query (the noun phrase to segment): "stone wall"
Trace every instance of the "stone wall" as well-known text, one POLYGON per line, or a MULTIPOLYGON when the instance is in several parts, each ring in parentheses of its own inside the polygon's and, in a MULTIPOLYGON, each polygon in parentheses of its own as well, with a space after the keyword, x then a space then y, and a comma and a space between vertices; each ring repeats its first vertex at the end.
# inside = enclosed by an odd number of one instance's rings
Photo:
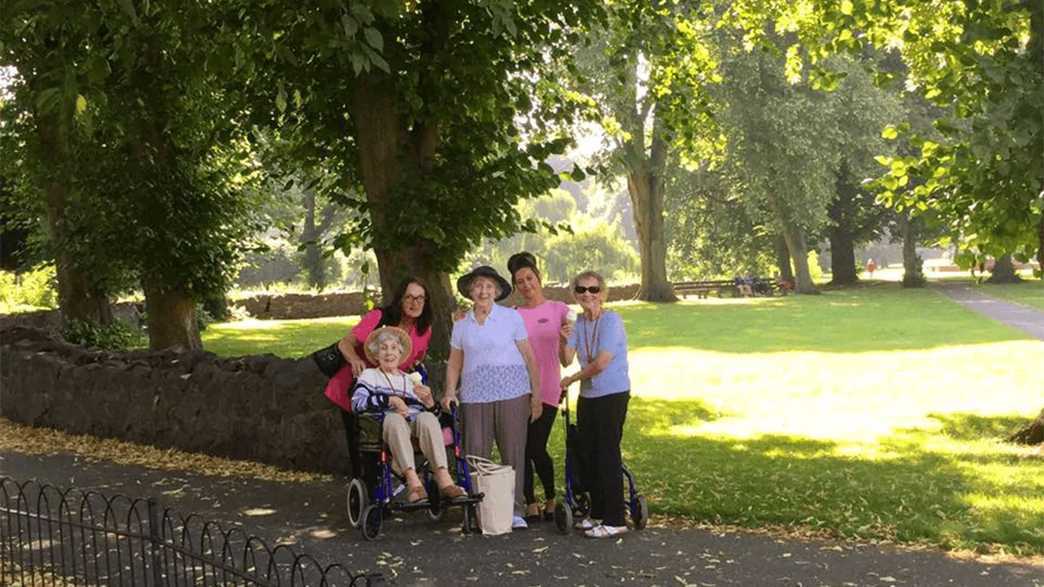
POLYGON ((244 308, 253 317, 263 319, 301 319, 338 316, 359 315, 366 311, 365 300, 361 292, 312 295, 308 294, 295 294, 259 295, 232 301, 232 305, 244 308))
MULTIPOLYGON (((361 315, 366 311, 365 300, 360 292, 315 295, 309 294, 294 294, 260 295, 233 301, 233 305, 242 307, 253 317, 263 319, 299 319, 355 315, 361 315)), ((636 299, 640 287, 638 284, 611 287, 609 301, 620 301, 636 299)), ((574 302, 569 286, 546 286, 544 290, 545 296, 549 299, 570 303, 574 302)), ((517 305, 522 300, 515 294, 504 303, 508 305, 517 305)))
POLYGON ((233 458, 254 460, 295 469, 344 472, 347 456, 341 417, 321 393, 326 380, 310 359, 288 360, 269 355, 222 360, 207 352, 184 353, 139 351, 126 353, 92 352, 60 341, 40 330, 14 326, 0 332, 0 415, 17 422, 103 437, 109 437, 233 458))

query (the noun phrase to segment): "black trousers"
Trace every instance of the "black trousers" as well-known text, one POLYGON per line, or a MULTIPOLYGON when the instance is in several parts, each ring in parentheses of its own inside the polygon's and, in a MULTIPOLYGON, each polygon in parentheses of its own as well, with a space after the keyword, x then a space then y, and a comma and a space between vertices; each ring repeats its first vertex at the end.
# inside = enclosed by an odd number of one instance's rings
POLYGON ((626 526, 622 466, 621 441, 630 395, 627 391, 597 398, 580 398, 578 405, 578 426, 583 445, 588 452, 589 481, 588 486, 591 498, 591 519, 600 519, 608 526, 626 526))
POLYGON ((534 484, 534 472, 540 479, 546 500, 554 499, 555 493, 555 485, 553 459, 547 450, 547 443, 558 412, 558 408, 544 404, 540 418, 528 424, 525 464, 524 487, 524 494, 527 504, 535 503, 534 484))

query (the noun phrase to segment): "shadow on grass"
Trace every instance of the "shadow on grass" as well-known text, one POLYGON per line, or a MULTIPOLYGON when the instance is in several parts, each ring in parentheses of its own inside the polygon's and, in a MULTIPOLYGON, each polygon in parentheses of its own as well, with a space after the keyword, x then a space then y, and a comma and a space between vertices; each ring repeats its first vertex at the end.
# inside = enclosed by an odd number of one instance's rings
POLYGON ((668 347, 679 347, 727 353, 758 353, 804 351, 847 353, 878 351, 914 350, 1025 340, 1026 336, 968 311, 938 293, 928 290, 903 290, 897 285, 887 284, 876 287, 834 290, 819 296, 791 296, 768 299, 760 298, 723 302, 692 301, 675 304, 642 304, 620 307, 619 312, 624 317, 632 350, 668 347))
MULTIPOLYGON (((624 459, 636 474, 642 491, 649 496, 654 511, 706 520, 750 526, 777 524, 821 529, 842 537, 931 542, 948 548, 1001 549, 1022 554, 1044 554, 1044 459, 1016 459, 1009 453, 987 452, 965 460, 960 451, 936 452, 928 448, 938 441, 940 433, 921 430, 900 431, 873 447, 842 445, 829 440, 781 435, 762 435, 750 438, 670 433, 678 422, 706 421, 715 417, 701 401, 650 401, 633 398, 624 440, 624 459)), ((994 422, 977 422, 961 429, 964 439, 991 438, 993 431, 1008 423, 1008 417, 994 422)))
POLYGON ((941 433, 957 440, 968 440, 989 439, 1004 440, 1028 422, 1027 418, 1018 416, 983 416, 975 414, 959 413, 957 414, 929 414, 929 417, 939 421, 942 425, 941 433))

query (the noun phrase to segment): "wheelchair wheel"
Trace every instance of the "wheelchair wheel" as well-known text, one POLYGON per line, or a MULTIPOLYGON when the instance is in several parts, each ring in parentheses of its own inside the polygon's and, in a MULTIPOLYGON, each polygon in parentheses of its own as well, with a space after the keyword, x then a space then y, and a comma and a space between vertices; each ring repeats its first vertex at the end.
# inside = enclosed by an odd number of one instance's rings
POLYGON ((631 515, 632 521, 636 530, 640 530, 646 528, 649 517, 649 512, 646 498, 642 495, 638 495, 635 500, 635 502, 631 504, 631 515))
POLYGON ((347 495, 347 510, 349 522, 353 528, 358 528, 361 522, 363 512, 368 505, 368 492, 365 485, 361 479, 357 478, 353 478, 348 486, 347 495))
POLYGON ((368 541, 372 541, 376 539, 380 533, 383 521, 383 514, 381 504, 369 504, 363 511, 360 527, 364 539, 368 541))
POLYGON ((573 515, 572 508, 566 502, 560 502, 555 506, 554 516, 554 520, 557 531, 562 534, 568 534, 573 526, 573 515))
POLYGON ((576 495, 575 498, 575 503, 574 510, 570 513, 582 518, 587 517, 590 512, 591 508, 590 498, 588 493, 584 492, 576 495))
POLYGON ((426 510, 428 517, 431 521, 440 521, 444 514, 446 508, 442 506, 442 499, 437 489, 433 492, 429 492, 429 505, 426 510))

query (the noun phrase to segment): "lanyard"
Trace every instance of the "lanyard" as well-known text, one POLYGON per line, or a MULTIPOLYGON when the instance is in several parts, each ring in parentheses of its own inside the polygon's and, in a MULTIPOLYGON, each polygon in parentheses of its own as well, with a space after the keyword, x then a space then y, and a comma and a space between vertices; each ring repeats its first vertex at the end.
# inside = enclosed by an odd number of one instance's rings
MULTIPOLYGON (((585 327, 584 332, 584 340, 586 348, 588 360, 587 361, 588 364, 592 363, 594 358, 594 350, 597 349, 599 338, 598 328, 600 323, 601 315, 593 321, 593 332, 591 327, 585 327), (589 334, 591 335, 589 339, 589 334)), ((592 323, 589 321, 585 320, 586 325, 592 323)))
MULTIPOLYGON (((399 395, 398 392, 399 391, 392 382, 390 377, 384 371, 379 369, 381 373, 385 378, 389 384, 389 386, 395 394, 395 395, 399 395)), ((402 396, 405 397, 407 388, 406 375, 402 374, 403 381, 404 383, 402 396)))

